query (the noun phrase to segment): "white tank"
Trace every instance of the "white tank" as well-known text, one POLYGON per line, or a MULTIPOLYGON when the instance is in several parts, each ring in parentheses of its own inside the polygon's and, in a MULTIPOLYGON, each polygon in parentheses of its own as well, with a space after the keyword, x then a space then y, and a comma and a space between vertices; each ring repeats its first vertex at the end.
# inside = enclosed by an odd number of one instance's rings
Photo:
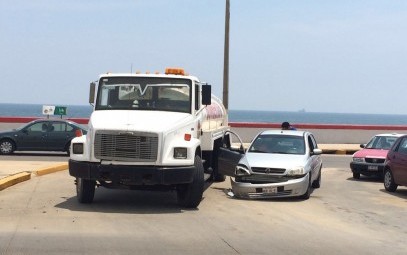
POLYGON ((219 128, 224 126, 228 126, 228 115, 226 109, 223 104, 221 100, 214 95, 212 95, 211 100, 211 105, 206 106, 204 110, 203 109, 202 130, 204 131, 215 130, 219 128))

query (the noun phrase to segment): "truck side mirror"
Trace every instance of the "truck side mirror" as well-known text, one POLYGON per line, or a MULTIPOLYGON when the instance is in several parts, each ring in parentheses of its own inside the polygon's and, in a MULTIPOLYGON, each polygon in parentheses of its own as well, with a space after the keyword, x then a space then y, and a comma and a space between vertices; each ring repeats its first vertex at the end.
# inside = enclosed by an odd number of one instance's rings
POLYGON ((90 83, 89 99, 89 103, 92 105, 94 104, 95 96, 95 92, 96 84, 97 83, 94 82, 90 83))
POLYGON ((210 105, 211 103, 211 85, 202 85, 202 105, 210 105))

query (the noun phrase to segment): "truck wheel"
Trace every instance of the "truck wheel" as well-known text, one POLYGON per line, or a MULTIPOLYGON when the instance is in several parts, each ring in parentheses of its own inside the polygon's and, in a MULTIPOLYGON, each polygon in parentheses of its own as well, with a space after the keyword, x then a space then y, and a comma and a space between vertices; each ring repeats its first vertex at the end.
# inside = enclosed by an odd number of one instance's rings
POLYGON ((202 199, 204 188, 204 170, 201 158, 199 156, 195 156, 195 163, 194 161, 195 170, 192 183, 178 185, 177 190, 177 200, 179 205, 188 208, 196 208, 200 203, 202 199))
POLYGON ((81 178, 76 178, 76 184, 77 198, 80 203, 91 203, 93 202, 95 190, 96 182, 92 180, 89 180, 81 178))

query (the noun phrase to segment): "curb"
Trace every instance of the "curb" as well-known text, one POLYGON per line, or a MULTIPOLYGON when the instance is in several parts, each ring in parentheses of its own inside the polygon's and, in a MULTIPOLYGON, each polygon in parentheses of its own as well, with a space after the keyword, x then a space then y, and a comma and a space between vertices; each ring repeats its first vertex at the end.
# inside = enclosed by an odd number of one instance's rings
POLYGON ((345 155, 350 155, 354 154, 357 150, 348 150, 342 149, 336 150, 324 149, 323 151, 322 149, 322 154, 328 154, 345 155))
POLYGON ((40 176, 56 172, 68 169, 68 164, 66 163, 58 165, 57 165, 50 167, 42 169, 35 171, 31 172, 33 173, 37 176, 40 176))
POLYGON ((0 191, 14 185, 31 179, 31 175, 34 174, 37 176, 40 176, 68 169, 68 163, 63 163, 65 164, 61 164, 37 170, 38 171, 24 172, 23 172, 8 176, 4 178, 0 179, 0 191))
POLYGON ((29 172, 23 172, 8 176, 4 178, 0 179, 0 190, 3 190, 18 183, 31 179, 31 173, 29 172))

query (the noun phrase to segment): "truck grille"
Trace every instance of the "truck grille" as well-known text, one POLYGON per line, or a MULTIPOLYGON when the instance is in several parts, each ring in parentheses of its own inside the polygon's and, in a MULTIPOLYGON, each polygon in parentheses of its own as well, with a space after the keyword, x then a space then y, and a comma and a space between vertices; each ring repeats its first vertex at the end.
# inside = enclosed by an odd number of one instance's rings
POLYGON ((95 157, 99 159, 124 161, 143 162, 153 162, 157 160, 158 142, 158 135, 153 133, 129 132, 120 132, 97 131, 95 135, 94 148, 95 157))

